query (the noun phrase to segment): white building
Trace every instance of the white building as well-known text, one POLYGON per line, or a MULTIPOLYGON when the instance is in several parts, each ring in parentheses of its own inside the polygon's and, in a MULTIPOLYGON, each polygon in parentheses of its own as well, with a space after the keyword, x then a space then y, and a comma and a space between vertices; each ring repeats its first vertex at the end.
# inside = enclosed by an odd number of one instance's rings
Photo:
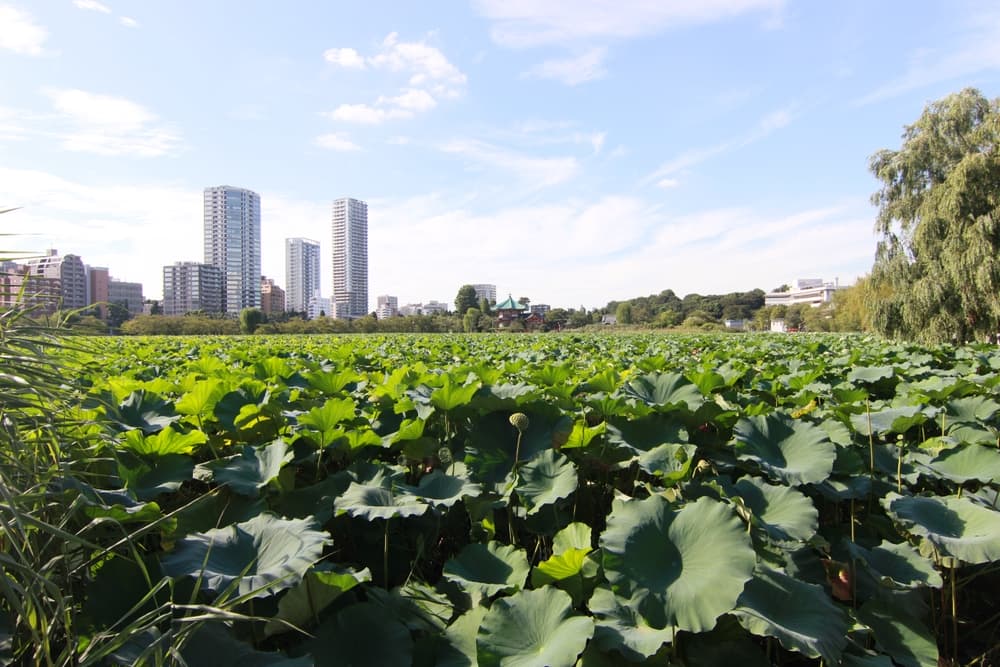
POLYGON ((285 308, 290 311, 307 312, 309 301, 317 290, 321 289, 320 258, 320 245, 318 241, 304 238, 287 238, 286 243, 286 263, 285 308))
POLYGON ((60 256, 56 249, 50 249, 45 256, 28 260, 26 264, 28 274, 33 277, 60 281, 60 309, 74 309, 83 308, 89 305, 88 298, 88 279, 86 267, 79 256, 72 254, 60 256))
POLYGON ((306 311, 308 319, 315 319, 321 316, 330 317, 334 317, 332 299, 321 296, 319 290, 316 290, 313 295, 308 301, 306 311))
POLYGON ((172 265, 163 267, 163 315, 182 315, 188 312, 201 311, 207 313, 223 313, 223 272, 215 265, 192 262, 177 262, 172 265))
POLYGON ((379 320, 388 319, 397 316, 399 312, 398 303, 398 299, 396 296, 384 295, 379 295, 377 299, 376 315, 379 320))
POLYGON ((368 313, 368 227, 367 204, 363 201, 351 198, 340 198, 333 201, 332 220, 332 235, 333 303, 336 316, 351 319, 364 316, 368 313))
POLYGON ((444 314, 449 311, 449 304, 434 300, 428 302, 421 305, 421 311, 423 315, 444 314))
POLYGON ((783 292, 772 292, 765 295, 765 306, 775 306, 779 305, 790 306, 798 304, 808 304, 814 307, 818 307, 833 300, 833 295, 838 289, 842 289, 837 280, 833 282, 825 282, 821 279, 797 279, 790 290, 783 292))
POLYGON ((399 314, 403 316, 418 316, 422 314, 422 304, 417 303, 417 304, 412 303, 410 304, 406 304, 398 308, 399 314))
POLYGON ((204 262, 219 268, 223 275, 223 308, 226 313, 236 316, 245 307, 260 307, 261 245, 260 235, 261 223, 259 194, 250 190, 228 186, 206 187, 204 193, 204 262))
POLYGON ((477 302, 486 299, 491 305, 496 303, 497 299, 496 294, 496 285, 492 284, 476 284, 472 285, 476 292, 477 302))

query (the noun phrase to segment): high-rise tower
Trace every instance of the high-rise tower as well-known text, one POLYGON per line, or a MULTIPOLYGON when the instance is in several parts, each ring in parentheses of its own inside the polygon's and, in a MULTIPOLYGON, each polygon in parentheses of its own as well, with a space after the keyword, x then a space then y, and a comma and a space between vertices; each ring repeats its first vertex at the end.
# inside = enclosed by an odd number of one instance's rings
POLYGON ((351 198, 340 198, 333 201, 332 225, 333 289, 332 306, 336 317, 349 319, 364 316, 368 311, 368 281, 367 204, 363 201, 351 198))
POLYGON ((287 238, 286 243, 286 293, 285 308, 290 311, 307 312, 310 300, 316 291, 321 289, 320 262, 320 242, 304 238, 287 238))
POLYGON ((242 308, 260 306, 261 253, 260 227, 261 223, 259 194, 250 190, 228 186, 206 187, 204 193, 204 251, 205 263, 218 267, 222 273, 223 283, 223 311, 231 315, 238 315, 242 308))

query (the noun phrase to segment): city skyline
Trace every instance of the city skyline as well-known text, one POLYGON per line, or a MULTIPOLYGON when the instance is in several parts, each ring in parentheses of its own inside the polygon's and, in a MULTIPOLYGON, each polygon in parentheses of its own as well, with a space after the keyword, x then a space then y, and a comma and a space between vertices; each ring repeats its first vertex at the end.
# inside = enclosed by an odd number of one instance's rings
POLYGON ((259 308, 261 303, 261 211, 259 194, 246 188, 224 185, 204 188, 204 263, 216 266, 222 272, 223 290, 223 311, 230 315, 238 315, 243 308, 259 308))
MULTIPOLYGON (((347 193, 369 203, 369 295, 396 294, 401 304, 453 298, 460 285, 480 279, 537 302, 587 308, 668 289, 684 295, 773 288, 803 276, 850 282, 870 269, 875 252, 872 153, 899 146, 905 126, 916 121, 926 104, 971 85, 993 99, 1000 91, 1000 7, 983 1, 876 3, 856 0, 827 4, 796 0, 620 1, 521 3, 481 0, 446 5, 307 3, 293 11, 271 3, 93 0, 0 0, 0 68, 5 93, 0 112, 0 208, 21 207, 2 217, 15 249, 70 251, 128 281, 142 282, 157 299, 166 264, 202 260, 203 187, 232 182, 261 195, 261 275, 284 276, 284 238, 329 239, 330 200, 347 193)), ((322 293, 333 293, 328 260, 324 259, 322 293)))

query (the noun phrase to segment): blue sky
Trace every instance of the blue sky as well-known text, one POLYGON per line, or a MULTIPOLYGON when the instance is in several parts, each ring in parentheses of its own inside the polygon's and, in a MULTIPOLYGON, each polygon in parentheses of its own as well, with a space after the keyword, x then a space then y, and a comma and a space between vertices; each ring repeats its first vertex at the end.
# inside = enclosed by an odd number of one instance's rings
POLYGON ((989 2, 744 0, 472 0, 468 2, 273 2, 266 0, 0 0, 0 207, 22 206, 0 219, 22 249, 74 252, 120 279, 143 281, 147 296, 160 297, 163 264, 202 259, 201 189, 221 183, 254 189, 262 198, 263 271, 284 284, 284 238, 303 235, 321 241, 324 293, 330 292, 330 201, 345 195, 369 202, 370 298, 393 293, 402 303, 453 299, 461 284, 485 282, 534 302, 575 308, 672 289, 680 295, 771 288, 803 276, 850 282, 870 269, 875 243, 868 157, 880 148, 897 148, 905 125, 916 120, 926 103, 970 85, 995 98, 1000 82, 1000 8, 989 2))

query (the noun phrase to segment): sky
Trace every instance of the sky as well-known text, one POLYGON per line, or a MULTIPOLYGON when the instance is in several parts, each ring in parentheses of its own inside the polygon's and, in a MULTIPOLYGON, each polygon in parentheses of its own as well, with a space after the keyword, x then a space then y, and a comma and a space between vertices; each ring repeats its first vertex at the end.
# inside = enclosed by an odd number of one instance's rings
POLYGON ((331 294, 331 200, 349 195, 369 205, 369 297, 396 295, 400 304, 452 300, 463 283, 493 283, 499 292, 558 307, 588 307, 671 289, 680 296, 773 288, 803 277, 850 283, 871 269, 876 241, 871 196, 879 186, 866 166, 873 152, 900 147, 902 133, 928 103, 970 86, 991 98, 1000 95, 1000 6, 993 2, 907 0, 818 2, 793 0, 453 0, 345 2, 244 0, 0 0, 0 208, 21 207, 0 217, 5 249, 74 253, 118 279, 143 282, 146 297, 162 296, 162 267, 177 261, 203 261, 202 191, 212 185, 252 188, 262 199, 262 271, 285 285, 284 238, 302 236, 321 241, 323 295, 331 294))

